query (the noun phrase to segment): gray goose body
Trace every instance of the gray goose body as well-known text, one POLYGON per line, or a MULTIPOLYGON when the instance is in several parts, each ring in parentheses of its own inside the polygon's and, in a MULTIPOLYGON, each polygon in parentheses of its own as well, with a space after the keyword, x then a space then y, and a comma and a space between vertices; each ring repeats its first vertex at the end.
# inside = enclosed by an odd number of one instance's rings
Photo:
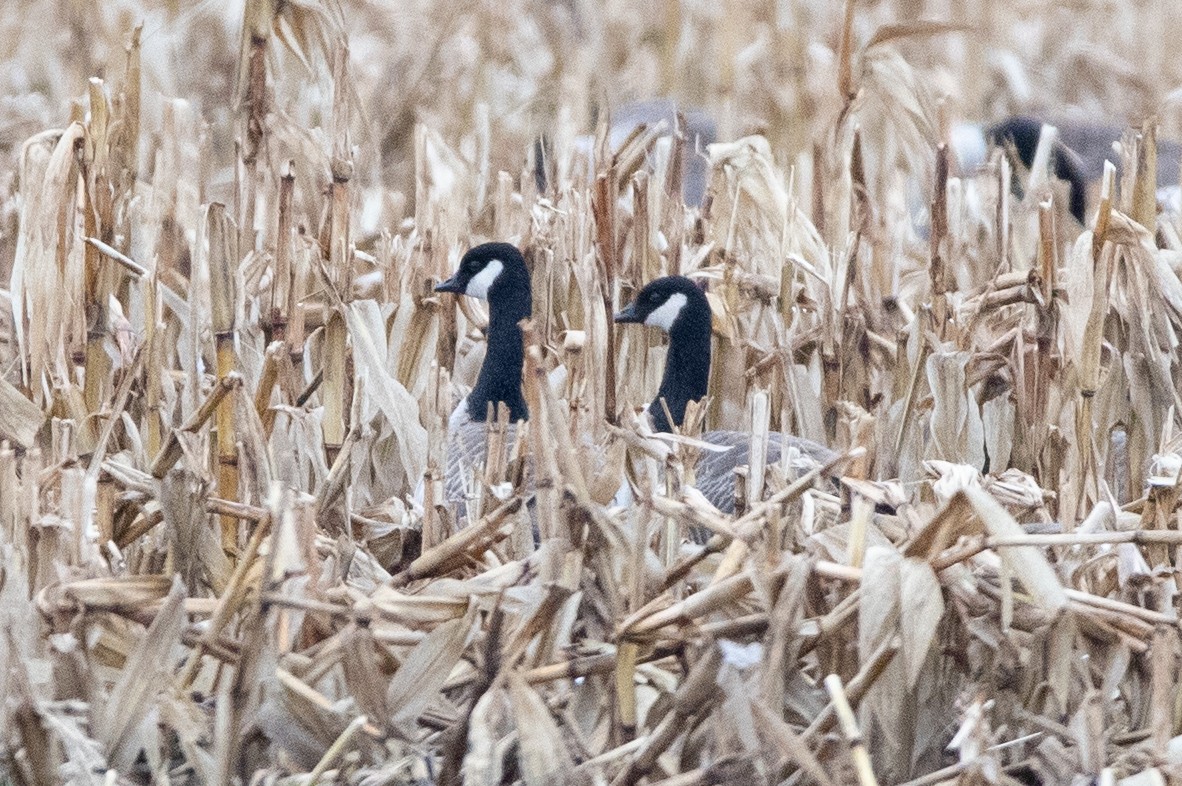
MULTIPOLYGON (((711 314, 705 295, 691 280, 679 275, 655 279, 643 288, 634 302, 615 315, 615 321, 621 323, 637 323, 661 329, 670 336, 665 372, 658 394, 647 410, 655 431, 667 432, 682 424, 688 402, 701 400, 707 393, 711 355, 711 314), (672 418, 671 424, 661 404, 662 398, 672 418)), ((699 439, 720 446, 730 446, 726 451, 702 451, 695 466, 695 487, 720 511, 729 515, 735 511, 735 469, 748 463, 751 435, 739 431, 717 430, 703 433, 699 439)), ((769 436, 766 460, 769 465, 778 462, 785 448, 796 447, 808 469, 829 463, 837 455, 826 447, 810 440, 773 431, 769 436)))
MULTIPOLYGON (((731 446, 727 451, 702 451, 695 465, 695 486, 712 505, 727 515, 733 515, 735 511, 735 469, 748 463, 749 457, 750 435, 744 432, 728 430, 719 430, 703 433, 702 440, 720 446, 731 446)), ((769 435, 766 462, 769 466, 779 462, 785 448, 795 447, 800 455, 800 463, 794 466, 806 472, 817 466, 824 466, 838 456, 835 452, 820 444, 808 439, 772 431, 769 435)))
MULTIPOLYGON (((449 430, 444 488, 445 499, 448 505, 455 508, 458 520, 462 521, 467 519, 467 504, 473 493, 472 482, 478 483, 483 476, 488 450, 488 423, 473 421, 449 430)), ((516 439, 517 424, 511 423, 506 426, 503 442, 502 460, 504 466, 508 466, 516 439)), ((527 457, 525 471, 527 482, 532 473, 532 463, 527 457)))

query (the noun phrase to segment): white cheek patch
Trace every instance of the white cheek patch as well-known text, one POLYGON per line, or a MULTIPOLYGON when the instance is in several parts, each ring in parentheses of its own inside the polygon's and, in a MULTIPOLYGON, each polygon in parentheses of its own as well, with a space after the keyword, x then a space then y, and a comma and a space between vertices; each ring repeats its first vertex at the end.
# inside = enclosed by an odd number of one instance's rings
POLYGON ((465 290, 466 295, 482 299, 487 299, 489 290, 504 269, 504 265, 502 261, 494 259, 489 261, 481 271, 470 280, 465 290))
POLYGON ((686 295, 681 293, 674 293, 666 302, 649 314, 644 321, 645 325, 659 328, 668 333, 688 301, 686 295))
POLYGON ((988 158, 988 152, 987 141, 981 127, 975 124, 963 123, 953 123, 950 133, 952 149, 963 170, 972 170, 984 164, 988 158))

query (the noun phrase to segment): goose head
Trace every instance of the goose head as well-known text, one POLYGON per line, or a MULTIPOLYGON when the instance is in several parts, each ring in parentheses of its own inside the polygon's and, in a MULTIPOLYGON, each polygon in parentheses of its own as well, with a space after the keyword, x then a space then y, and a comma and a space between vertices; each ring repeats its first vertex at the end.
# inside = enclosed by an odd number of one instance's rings
POLYGON ((465 253, 454 275, 435 287, 435 291, 462 294, 489 301, 491 312, 496 312, 500 305, 524 305, 526 311, 517 318, 529 316, 530 286, 529 273, 522 254, 513 244, 494 242, 478 245, 465 253))
POLYGON ((615 323, 636 323, 657 328, 671 335, 684 333, 690 330, 705 330, 708 337, 710 326, 710 309, 705 294, 693 281, 682 276, 670 276, 656 279, 645 286, 638 295, 635 301, 614 315, 615 323))
POLYGON ((699 400, 707 394, 711 357, 711 312, 706 296, 693 281, 680 275, 655 279, 642 289, 635 301, 613 316, 616 323, 636 323, 660 329, 670 336, 665 370, 657 397, 647 408, 654 430, 669 431, 675 426, 681 426, 688 402, 699 400), (664 398, 671 419, 666 416, 666 407, 660 404, 664 398))

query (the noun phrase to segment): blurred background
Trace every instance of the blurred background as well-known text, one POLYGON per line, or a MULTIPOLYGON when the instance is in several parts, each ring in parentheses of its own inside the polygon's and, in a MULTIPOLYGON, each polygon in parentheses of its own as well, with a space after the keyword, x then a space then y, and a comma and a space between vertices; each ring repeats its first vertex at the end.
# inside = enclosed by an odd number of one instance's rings
MULTIPOLYGON (((588 0, 476 2, 297 2, 276 3, 284 46, 269 47, 274 133, 266 154, 276 162, 298 157, 292 150, 319 150, 326 165, 313 175, 327 183, 327 135, 332 103, 331 46, 348 39, 352 140, 357 148, 355 183, 373 200, 360 228, 372 236, 381 225, 397 225, 401 192, 411 213, 414 201, 414 123, 421 120, 470 163, 477 163, 487 142, 491 171, 521 172, 537 155, 534 143, 542 134, 561 145, 563 133, 592 133, 601 114, 642 99, 670 98, 683 108, 705 110, 715 118, 720 141, 758 132, 767 136, 778 163, 789 166, 831 135, 842 105, 838 69, 844 4, 827 0, 602 2, 588 0)), ((871 50, 857 77, 862 127, 911 125, 907 137, 933 145, 953 119, 990 122, 1021 112, 1122 126, 1158 114, 1162 136, 1177 136, 1180 115, 1170 93, 1182 80, 1182 59, 1170 55, 1170 34, 1182 24, 1182 5, 1164 0, 1138 2, 1002 0, 932 1, 856 2, 853 49, 860 50, 876 37, 892 45, 871 50), (925 29, 916 19, 939 22, 925 29)), ((23 141, 43 129, 60 128, 83 110, 88 77, 120 75, 133 29, 142 24, 143 130, 160 135, 166 101, 187 101, 183 133, 199 138, 205 200, 232 201, 236 137, 235 97, 241 97, 242 2, 49 1, 5 4, 0 20, 0 281, 7 281, 14 253, 18 156, 23 141)), ((140 171, 153 170, 152 145, 141 145, 140 171)), ((913 163, 921 171, 930 166, 931 152, 913 163)))

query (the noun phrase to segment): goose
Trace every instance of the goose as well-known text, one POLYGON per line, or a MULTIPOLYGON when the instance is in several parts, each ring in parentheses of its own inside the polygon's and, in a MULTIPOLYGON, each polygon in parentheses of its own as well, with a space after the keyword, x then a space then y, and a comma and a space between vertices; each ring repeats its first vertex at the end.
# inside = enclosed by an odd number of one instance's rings
MULTIPOLYGON (((1051 170, 1055 177, 1068 183, 1068 209, 1080 224, 1085 223, 1085 213, 1087 182, 1085 174, 1085 163, 1079 154, 1065 143, 1060 135, 1051 149, 1051 170)), ((1027 116, 1015 116, 989 127, 986 131, 986 139, 995 146, 1007 144, 1012 145, 1023 165, 1028 168, 1032 167, 1042 131, 1042 122, 1027 116)))
MULTIPOLYGON (((523 335, 518 322, 531 316, 532 294, 529 271, 520 250, 508 243, 487 243, 468 250, 453 277, 435 287, 437 291, 485 299, 490 306, 486 353, 474 387, 449 415, 444 493, 445 503, 454 507, 457 522, 468 520, 468 488, 473 469, 484 467, 487 450, 487 412, 503 404, 509 412, 502 455, 506 460, 517 435, 517 424, 531 417, 521 389, 524 360, 523 335)), ((588 491, 592 500, 606 505, 619 485, 619 467, 623 459, 623 444, 609 437, 606 441, 593 441, 586 432, 579 437, 580 457, 586 460, 588 491)), ((533 456, 525 454, 522 467, 527 507, 534 525, 535 543, 539 537, 534 512, 533 456)), ((561 386, 566 371, 560 366, 548 376, 551 389, 561 386)))
MULTIPOLYGON (((694 282, 682 275, 654 279, 641 290, 635 301, 614 315, 616 323, 636 323, 657 328, 668 334, 669 344, 664 373, 657 397, 646 407, 654 432, 670 432, 673 426, 681 426, 688 402, 702 399, 707 393, 711 359, 711 311, 705 294, 694 282)), ((722 451, 704 451, 695 466, 696 488, 721 512, 732 516, 735 510, 735 468, 747 462, 751 435, 738 431, 716 430, 701 434, 701 440, 729 449, 722 451)), ((818 443, 798 437, 773 432, 769 437, 767 460, 769 464, 779 461, 783 450, 793 446, 810 464, 825 465, 835 458, 836 454, 818 443)))
MULTIPOLYGON (((1056 178, 1066 181, 1069 187, 1068 206, 1070 212, 1080 223, 1084 223, 1089 185, 1101 179, 1106 161, 1112 161, 1120 174, 1123 161, 1113 146, 1122 139, 1124 129, 1117 125, 1074 121, 1066 118, 1046 120, 1058 129, 1058 137, 1051 151, 1051 170, 1056 178)), ((990 146, 1010 144, 1025 168, 1032 166, 1044 122, 1042 118, 1026 115, 1014 115, 987 126, 970 123, 956 123, 951 130, 952 145, 962 170, 970 170, 984 163, 990 146)), ((1182 147, 1175 141, 1159 137, 1157 141, 1157 179, 1159 201, 1168 201, 1178 186, 1182 147)))
MULTIPOLYGON (((704 153, 707 146, 718 140, 718 125, 714 117, 704 110, 680 105, 667 97, 627 103, 610 109, 610 124, 607 141, 609 152, 617 153, 628 139, 641 127, 651 129, 663 123, 663 129, 658 138, 656 146, 669 146, 679 121, 679 112, 684 125, 680 130, 684 134, 686 143, 681 169, 682 195, 685 205, 703 207, 707 195, 710 177, 710 165, 704 153)), ((540 193, 545 193, 552 178, 550 139, 544 135, 535 142, 535 182, 540 193)), ((595 172, 596 137, 593 133, 577 136, 573 141, 573 148, 586 159, 587 173, 593 181, 595 172)))
POLYGON ((447 504, 457 506, 457 520, 467 518, 465 487, 471 468, 481 466, 485 460, 488 411, 491 406, 494 416, 500 404, 506 406, 511 424, 528 420, 529 411, 522 393, 522 374, 524 359, 523 335, 518 323, 531 315, 532 294, 529 271, 521 252, 511 243, 493 242, 475 246, 465 253, 454 275, 434 288, 436 292, 457 294, 486 300, 490 306, 486 353, 474 387, 450 414, 448 425, 448 454, 444 488, 447 504))
MULTIPOLYGON (((1124 162, 1114 146, 1121 141, 1126 129, 1121 125, 1078 121, 1067 118, 1052 118, 1045 120, 1039 117, 1019 115, 1007 118, 987 128, 986 135, 992 140, 1012 139, 1021 158, 1027 165, 1032 161, 1043 122, 1057 127, 1059 143, 1069 152, 1081 180, 1086 183, 1098 181, 1103 174, 1105 162, 1112 161, 1120 173, 1124 162)), ((1175 186, 1179 183, 1180 161, 1182 157, 1182 148, 1177 141, 1160 136, 1156 139, 1157 147, 1157 165, 1156 182, 1159 187, 1175 186)), ((1060 165, 1055 161, 1056 170, 1060 165)))

